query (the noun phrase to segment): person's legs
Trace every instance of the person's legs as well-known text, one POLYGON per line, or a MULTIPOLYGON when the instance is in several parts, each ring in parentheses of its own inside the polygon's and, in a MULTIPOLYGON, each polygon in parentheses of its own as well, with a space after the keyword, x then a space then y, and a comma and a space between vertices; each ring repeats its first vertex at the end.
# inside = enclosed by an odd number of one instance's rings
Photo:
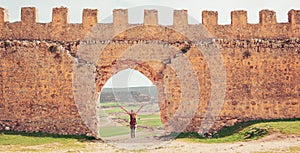
POLYGON ((135 138, 135 128, 136 130, 135 126, 130 126, 131 132, 131 138, 135 138))
POLYGON ((132 126, 130 126, 130 130, 131 138, 133 138, 133 130, 132 126))
POLYGON ((136 126, 134 126, 133 129, 133 138, 135 138, 136 130, 136 126))

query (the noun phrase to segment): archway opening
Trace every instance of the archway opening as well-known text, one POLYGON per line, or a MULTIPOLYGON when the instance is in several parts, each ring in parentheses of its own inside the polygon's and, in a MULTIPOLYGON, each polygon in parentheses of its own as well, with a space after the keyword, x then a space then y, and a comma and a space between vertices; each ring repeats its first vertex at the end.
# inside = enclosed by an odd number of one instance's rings
POLYGON ((113 75, 106 83, 102 89, 100 96, 100 137, 105 140, 114 141, 125 140, 132 137, 131 135, 130 122, 130 116, 126 113, 126 109, 130 113, 132 109, 137 115, 136 120, 137 121, 135 138, 143 138, 156 137, 161 135, 164 131, 164 127, 161 121, 161 117, 160 110, 158 102, 158 91, 155 85, 144 75, 140 72, 136 70, 130 69, 125 69, 113 75), (122 106, 125 110, 120 107, 122 106))

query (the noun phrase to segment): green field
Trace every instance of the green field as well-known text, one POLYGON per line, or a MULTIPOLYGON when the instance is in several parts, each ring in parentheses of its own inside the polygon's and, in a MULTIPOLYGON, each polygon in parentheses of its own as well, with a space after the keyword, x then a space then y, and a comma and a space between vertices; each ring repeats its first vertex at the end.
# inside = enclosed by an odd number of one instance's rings
POLYGON ((120 104, 116 102, 100 102, 100 106, 105 108, 106 107, 118 107, 120 104))
MULTIPOLYGON (((101 108, 100 115, 101 116, 100 121, 101 126, 99 132, 100 130, 100 134, 103 138, 119 136, 125 135, 130 133, 130 130, 128 125, 129 123, 129 116, 118 106, 121 104, 114 102, 101 102, 100 104, 101 108)), ((160 114, 159 112, 149 112, 149 110, 153 110, 153 105, 147 105, 146 103, 142 109, 141 113, 138 114, 137 119, 137 126, 138 124, 137 132, 140 132, 143 136, 142 132, 146 132, 150 129, 162 128, 163 124, 161 123, 160 114)), ((131 103, 121 103, 129 112, 132 108, 135 111, 139 109, 140 105, 141 104, 135 105, 131 103)))
POLYGON ((129 134, 129 128, 124 126, 106 126, 108 127, 103 127, 100 129, 100 133, 101 137, 107 137, 116 136, 120 135, 129 134))
POLYGON ((142 115, 138 116, 140 117, 139 123, 140 125, 149 127, 154 128, 162 128, 163 126, 163 125, 160 118, 160 114, 150 114, 148 115, 142 115))

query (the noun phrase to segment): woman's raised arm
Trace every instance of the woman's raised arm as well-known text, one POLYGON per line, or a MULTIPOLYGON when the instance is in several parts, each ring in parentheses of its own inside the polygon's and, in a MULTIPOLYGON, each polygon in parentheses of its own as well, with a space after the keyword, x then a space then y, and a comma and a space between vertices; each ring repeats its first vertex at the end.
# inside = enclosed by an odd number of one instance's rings
POLYGON ((122 106, 118 106, 128 114, 129 114, 131 113, 127 111, 129 110, 127 110, 122 106))
POLYGON ((144 105, 143 103, 137 111, 136 114, 141 110, 144 105))

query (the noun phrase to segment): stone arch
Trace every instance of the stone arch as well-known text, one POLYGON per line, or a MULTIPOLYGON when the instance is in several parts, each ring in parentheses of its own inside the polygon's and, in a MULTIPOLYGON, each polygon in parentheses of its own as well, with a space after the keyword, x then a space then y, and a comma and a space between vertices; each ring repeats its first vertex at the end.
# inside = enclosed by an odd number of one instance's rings
MULTIPOLYGON (((180 98, 177 97, 180 96, 180 87, 178 78, 176 78, 176 73, 171 67, 167 66, 165 66, 162 62, 154 61, 149 61, 147 62, 143 61, 136 63, 136 60, 134 63, 130 63, 133 62, 128 60, 122 61, 122 60, 115 64, 121 65, 119 67, 115 65, 118 68, 113 71, 114 72, 110 74, 109 73, 108 78, 110 78, 117 73, 124 70, 129 68, 138 71, 148 78, 156 87, 158 91, 159 107, 161 111, 161 119, 162 123, 166 122, 169 116, 172 116, 177 109, 180 101, 180 98), (164 93, 169 91, 172 91, 172 95, 161 95, 164 93), (168 83, 169 84, 165 87, 163 86, 167 83, 166 82, 173 82, 173 84, 168 83), (173 95, 178 95, 176 96, 171 96, 173 95), (179 90, 174 90, 177 89, 179 90)), ((102 87, 101 90, 103 89, 102 87)))
MULTIPOLYGON (((162 116, 161 116, 163 123, 166 123, 169 119, 177 110, 181 100, 187 101, 187 99, 182 99, 184 94, 192 97, 194 102, 193 106, 181 106, 184 108, 182 112, 189 114, 185 117, 178 115, 181 117, 175 119, 174 122, 180 122, 179 120, 185 120, 188 125, 193 118, 203 118, 205 110, 209 101, 209 94, 210 84, 207 83, 209 76, 208 68, 201 53, 191 42, 187 37, 171 28, 160 26, 147 26, 138 26, 125 30, 113 37, 111 41, 105 46, 98 57, 96 75, 96 88, 99 93, 108 79, 115 73, 119 71, 120 67, 138 69, 143 74, 156 84, 158 84, 158 88, 160 97, 160 107, 162 116), (195 94, 185 92, 188 89, 182 89, 182 84, 187 83, 187 82, 182 83, 178 80, 178 72, 167 65, 173 62, 172 60, 177 58, 181 59, 185 58, 190 63, 189 68, 193 71, 187 75, 194 76, 195 81, 194 88, 196 89, 195 94), (162 58, 153 58, 145 59, 139 51, 140 49, 151 50, 160 50, 159 55, 152 55, 162 58), (155 69, 153 63, 149 62, 149 60, 155 63, 160 63, 164 69, 147 75, 148 71, 155 69), (170 55, 165 54, 166 50, 161 50, 161 48, 168 48, 172 50, 170 55), (183 107, 197 108, 194 111, 188 112, 186 111, 190 110, 183 107), (173 101, 176 103, 170 107, 173 101), (169 80, 169 83, 162 81, 169 80), (201 92, 200 88, 206 92, 201 92), (147 67, 149 69, 142 69, 147 67), (205 71, 203 73, 203 66, 205 71)), ((198 119, 197 127, 191 127, 196 131, 199 126, 201 121, 198 119)), ((179 130, 185 130, 186 127, 182 128, 180 126, 179 130)), ((171 130, 176 131, 176 129, 172 129, 171 130)), ((150 57, 151 55, 145 55, 150 57)))

